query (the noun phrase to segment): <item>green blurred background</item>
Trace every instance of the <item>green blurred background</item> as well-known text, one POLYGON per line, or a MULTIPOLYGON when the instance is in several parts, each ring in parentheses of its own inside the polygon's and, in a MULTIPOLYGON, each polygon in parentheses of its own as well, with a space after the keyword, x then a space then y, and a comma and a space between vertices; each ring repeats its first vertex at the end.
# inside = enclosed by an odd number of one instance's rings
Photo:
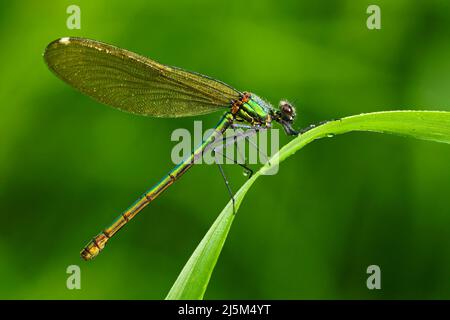
MULTIPOLYGON (((446 1, 228 1, 86 1, 45 2, 32 1, 3 1, 0 5, 0 215, 0 299, 163 299, 183 266, 229 198, 218 170, 213 166, 197 166, 127 226, 94 262, 82 262, 78 253, 85 243, 171 168, 171 132, 180 126, 192 130, 194 118, 172 119, 152 119, 125 114, 99 104, 70 88, 48 70, 41 56, 47 43, 61 36, 79 36, 102 40, 153 58, 161 62, 210 75, 243 90, 255 92, 275 104, 284 97, 295 103, 299 112, 298 128, 324 120, 363 112, 400 109, 450 110, 450 3, 446 1), (366 29, 367 5, 378 4, 381 8, 382 30, 366 29), (66 29, 66 8, 73 3, 81 7, 81 30, 66 29), (66 267, 73 264, 81 266, 81 290, 66 289, 66 267)), ((206 299, 417 298, 450 298, 450 149, 448 145, 369 133, 356 133, 315 142, 282 164, 278 175, 260 178, 247 196, 234 223, 206 293, 206 299), (373 263, 382 267, 382 290, 372 292, 366 288, 366 268, 373 263)), ((240 168, 225 167, 235 190, 245 181, 240 168)), ((207 128, 215 125, 220 114, 199 117, 207 128)))

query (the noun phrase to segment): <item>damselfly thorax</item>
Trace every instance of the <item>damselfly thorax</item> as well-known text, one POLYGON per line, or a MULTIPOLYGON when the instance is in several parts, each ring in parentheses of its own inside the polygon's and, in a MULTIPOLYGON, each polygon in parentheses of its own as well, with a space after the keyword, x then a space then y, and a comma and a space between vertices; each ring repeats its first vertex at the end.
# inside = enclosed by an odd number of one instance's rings
POLYGON ((266 102, 254 94, 248 92, 244 92, 238 100, 231 100, 231 112, 234 117, 234 120, 240 122, 246 122, 255 127, 261 127, 270 128, 272 120, 271 111, 273 108, 270 104, 266 102))

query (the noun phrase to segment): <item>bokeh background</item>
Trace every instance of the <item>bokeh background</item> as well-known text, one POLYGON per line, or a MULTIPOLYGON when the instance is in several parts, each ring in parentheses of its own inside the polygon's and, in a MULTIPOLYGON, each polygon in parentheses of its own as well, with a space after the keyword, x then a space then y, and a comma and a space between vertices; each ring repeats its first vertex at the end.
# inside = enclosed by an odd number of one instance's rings
MULTIPOLYGON (((85 243, 171 168, 171 132, 178 127, 193 129, 193 120, 204 120, 204 127, 214 126, 220 114, 174 120, 137 117, 100 105, 57 79, 45 66, 41 55, 48 42, 63 36, 83 36, 114 44, 166 63, 210 75, 241 89, 255 92, 275 104, 283 97, 295 103, 299 112, 298 128, 324 120, 363 112, 400 109, 450 110, 450 3, 446 1, 266 1, 168 1, 85 1, 2 1, 0 5, 0 299, 163 299, 183 266, 229 198, 218 170, 213 166, 197 166, 128 225, 94 262, 82 262, 78 253, 85 243), (366 8, 370 3, 381 6, 382 30, 366 29, 366 8), (81 30, 66 29, 66 8, 73 3, 81 7, 81 30), (66 289, 66 267, 75 264, 81 266, 81 290, 66 289)), ((283 163, 277 175, 260 178, 248 194, 233 225, 206 294, 206 299, 345 299, 450 298, 450 145, 368 133, 356 133, 317 141, 283 163), (382 271, 382 290, 370 291, 366 288, 366 268, 375 263, 382 271)), ((245 181, 240 168, 225 167, 235 190, 245 181)))

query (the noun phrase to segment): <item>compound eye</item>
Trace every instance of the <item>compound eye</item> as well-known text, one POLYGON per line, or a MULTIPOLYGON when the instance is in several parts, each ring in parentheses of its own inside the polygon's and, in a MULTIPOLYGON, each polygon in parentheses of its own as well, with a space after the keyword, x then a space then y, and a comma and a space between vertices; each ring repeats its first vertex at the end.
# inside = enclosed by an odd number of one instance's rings
POLYGON ((281 102, 280 100, 279 108, 281 117, 286 121, 290 121, 290 122, 294 121, 295 116, 295 110, 293 106, 287 101, 282 100, 281 102))
POLYGON ((289 116, 292 116, 293 112, 293 110, 291 106, 289 104, 285 103, 281 105, 281 109, 282 113, 283 113, 289 116))

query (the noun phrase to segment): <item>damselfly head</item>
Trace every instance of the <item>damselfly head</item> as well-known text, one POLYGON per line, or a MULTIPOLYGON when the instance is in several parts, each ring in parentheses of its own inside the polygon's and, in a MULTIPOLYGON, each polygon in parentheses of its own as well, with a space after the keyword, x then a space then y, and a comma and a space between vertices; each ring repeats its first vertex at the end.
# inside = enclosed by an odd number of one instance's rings
POLYGON ((297 135, 298 133, 297 131, 292 128, 292 125, 295 120, 296 116, 296 111, 294 107, 290 102, 283 100, 279 102, 279 110, 276 111, 274 119, 282 125, 287 135, 297 135))
POLYGON ((296 112, 294 106, 290 103, 288 101, 282 100, 281 102, 280 100, 279 107, 280 117, 284 120, 289 122, 293 122, 294 121, 296 116, 296 112))

